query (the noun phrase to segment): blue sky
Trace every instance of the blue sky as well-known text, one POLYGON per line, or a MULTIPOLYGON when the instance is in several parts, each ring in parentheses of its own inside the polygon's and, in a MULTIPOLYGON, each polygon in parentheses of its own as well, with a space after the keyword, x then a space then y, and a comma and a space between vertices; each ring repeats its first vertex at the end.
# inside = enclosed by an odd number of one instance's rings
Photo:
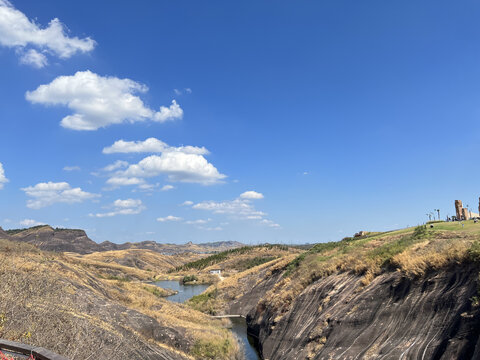
POLYGON ((174 243, 232 240, 248 243, 267 242, 298 243, 336 240, 360 230, 386 230, 425 222, 425 214, 439 208, 442 216, 454 213, 453 201, 459 198, 475 210, 480 192, 476 163, 479 144, 480 90, 480 4, 471 1, 453 2, 315 1, 141 1, 12 1, 0 0, 0 182, 0 227, 15 228, 38 223, 86 229, 90 238, 117 242, 151 240, 174 243))

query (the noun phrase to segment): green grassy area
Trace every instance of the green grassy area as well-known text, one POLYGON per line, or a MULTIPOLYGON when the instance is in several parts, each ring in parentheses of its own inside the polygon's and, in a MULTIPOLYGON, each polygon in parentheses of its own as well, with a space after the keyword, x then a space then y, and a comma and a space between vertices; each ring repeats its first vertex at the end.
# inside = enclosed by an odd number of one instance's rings
POLYGON ((271 261, 278 258, 277 256, 259 256, 249 259, 245 259, 241 260, 234 265, 235 270, 241 271, 245 271, 246 270, 254 267, 271 261))
POLYGON ((473 220, 467 220, 469 221, 456 222, 458 221, 452 222, 448 222, 434 223, 433 225, 433 229, 437 230, 454 231, 463 231, 471 233, 476 233, 480 234, 480 222, 475 224, 473 220))
POLYGON ((259 249, 271 249, 288 250, 288 246, 284 245, 270 244, 263 244, 265 245, 250 246, 246 246, 225 251, 191 262, 185 264, 169 271, 169 273, 180 271, 193 269, 200 270, 204 269, 208 267, 219 263, 227 259, 233 255, 239 255, 255 251, 259 249))

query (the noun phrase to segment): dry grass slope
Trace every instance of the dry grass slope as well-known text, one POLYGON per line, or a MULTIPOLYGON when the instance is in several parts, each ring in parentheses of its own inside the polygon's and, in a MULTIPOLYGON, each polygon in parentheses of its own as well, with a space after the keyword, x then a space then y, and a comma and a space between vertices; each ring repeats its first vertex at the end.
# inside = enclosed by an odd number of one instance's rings
POLYGON ((153 275, 151 271, 69 255, 41 251, 31 245, 0 239, 0 337, 44 347, 73 359, 110 359, 113 353, 117 358, 142 359, 235 359, 238 354, 238 346, 230 332, 224 328, 224 324, 181 304, 174 304, 161 298, 165 293, 138 280, 149 280, 153 275))

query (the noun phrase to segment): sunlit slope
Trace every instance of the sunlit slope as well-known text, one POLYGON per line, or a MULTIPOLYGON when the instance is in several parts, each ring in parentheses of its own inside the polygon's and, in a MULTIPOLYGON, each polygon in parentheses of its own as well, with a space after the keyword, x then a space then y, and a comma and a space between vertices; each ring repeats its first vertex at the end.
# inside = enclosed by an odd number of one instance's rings
POLYGON ((0 233, 0 315, 0 337, 44 347, 73 359, 85 359, 89 358, 106 359, 114 357, 134 359, 234 359, 237 353, 237 345, 231 334, 221 323, 205 315, 187 308, 182 304, 175 304, 163 299, 164 291, 139 280, 148 280, 148 273, 152 277, 152 272, 122 265, 91 260, 87 261, 64 254, 42 251, 32 245, 7 240, 0 233))
POLYGON ((82 256, 83 259, 93 261, 108 263, 115 263, 121 265, 148 271, 152 271, 156 273, 163 273, 189 262, 199 259, 208 255, 191 253, 187 253, 172 255, 164 255, 151 250, 137 249, 130 249, 126 250, 119 250, 98 252, 82 256))

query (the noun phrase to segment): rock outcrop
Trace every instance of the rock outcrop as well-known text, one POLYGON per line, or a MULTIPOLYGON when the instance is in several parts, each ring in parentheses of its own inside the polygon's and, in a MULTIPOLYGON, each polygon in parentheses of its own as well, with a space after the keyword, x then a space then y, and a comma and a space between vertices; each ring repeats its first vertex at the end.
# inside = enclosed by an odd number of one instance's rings
POLYGON ((41 226, 32 228, 13 234, 10 239, 31 244, 42 250, 60 252, 74 252, 82 254, 85 254, 97 251, 102 251, 102 247, 88 237, 85 231, 73 229, 54 229, 49 226, 41 226))
POLYGON ((247 319, 250 332, 258 339, 258 346, 265 360, 303 359, 480 359, 480 309, 472 304, 472 299, 478 295, 478 268, 472 265, 459 265, 453 268, 432 272, 419 279, 412 279, 399 272, 388 272, 375 278, 367 287, 361 288, 359 276, 346 273, 327 276, 311 284, 294 300, 286 313, 269 306, 269 301, 258 301, 267 289, 272 288, 278 278, 278 274, 256 284, 249 293, 243 295, 232 305, 230 312, 248 313, 247 319))

